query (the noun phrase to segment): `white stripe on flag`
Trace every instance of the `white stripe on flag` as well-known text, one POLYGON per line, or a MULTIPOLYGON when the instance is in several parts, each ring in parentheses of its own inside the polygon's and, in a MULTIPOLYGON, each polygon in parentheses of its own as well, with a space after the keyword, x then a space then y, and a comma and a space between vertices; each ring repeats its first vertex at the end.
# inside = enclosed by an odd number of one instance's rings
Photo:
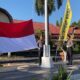
POLYGON ((37 48, 37 45, 34 34, 24 37, 16 38, 12 38, 0 37, 0 53, 13 52, 19 51, 28 50, 32 49, 37 48))

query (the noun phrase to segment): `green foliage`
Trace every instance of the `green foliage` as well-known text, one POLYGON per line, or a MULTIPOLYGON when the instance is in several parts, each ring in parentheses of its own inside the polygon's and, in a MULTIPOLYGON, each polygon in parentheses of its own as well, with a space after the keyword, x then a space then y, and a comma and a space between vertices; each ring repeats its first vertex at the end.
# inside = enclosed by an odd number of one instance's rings
MULTIPOLYGON (((55 11, 56 7, 55 9, 56 5, 55 7, 55 3, 58 7, 57 8, 59 9, 61 7, 63 0, 58 0, 57 1, 57 5, 55 1, 57 0, 53 0, 48 0, 48 14, 51 15, 52 11, 55 11)), ((35 3, 35 9, 38 15, 44 15, 44 0, 36 0, 35 3)))
POLYGON ((78 22, 78 26, 80 27, 80 19, 78 22))
POLYGON ((65 70, 62 66, 60 66, 58 72, 58 74, 52 77, 54 78, 51 80, 70 80, 70 78, 72 71, 68 76, 67 70, 66 72, 66 68, 65 70))
POLYGON ((80 52, 80 41, 75 41, 74 44, 73 51, 80 52))
MULTIPOLYGON (((57 75, 56 73, 54 77, 53 75, 53 78, 51 80, 70 80, 70 77, 73 71, 72 71, 68 74, 66 70, 65 68, 64 70, 64 68, 61 64, 59 68, 57 75)), ((50 79, 43 79, 45 80, 49 80, 50 79)), ((32 80, 36 80, 38 79, 34 79, 32 80)))
POLYGON ((51 50, 52 48, 54 43, 52 39, 50 37, 49 42, 51 50))
POLYGON ((59 22, 57 19, 56 24, 59 28, 60 26, 61 28, 62 22, 62 17, 61 17, 59 22))
POLYGON ((73 22, 71 25, 71 27, 73 27, 78 26, 80 29, 80 20, 76 22, 73 22))
POLYGON ((70 77, 73 71, 71 71, 67 77, 67 79, 65 80, 70 80, 70 77))
POLYGON ((79 45, 77 43, 73 49, 73 51, 79 51, 79 45))
POLYGON ((56 22, 56 26, 60 26, 58 19, 56 22))
POLYGON ((38 15, 43 15, 44 13, 44 8, 43 3, 45 3, 41 0, 36 0, 35 7, 36 11, 38 15))
POLYGON ((57 0, 57 4, 58 10, 62 5, 63 0, 57 0))
POLYGON ((77 26, 78 25, 77 22, 73 22, 71 25, 71 27, 77 26))
POLYGON ((39 80, 35 78, 34 78, 31 80, 39 80))
POLYGON ((38 31, 37 29, 35 33, 40 36, 41 35, 44 33, 43 31, 38 29, 38 31))
MULTIPOLYGON (((38 15, 44 15, 44 0, 36 0, 35 4, 35 8, 38 15)), ((55 10, 54 1, 55 0, 48 0, 48 14, 50 15, 52 12, 53 11, 55 10)))
POLYGON ((62 24, 62 16, 60 19, 60 28, 62 24))
POLYGON ((44 37, 44 31, 43 30, 39 30, 39 29, 35 31, 36 39, 39 39, 41 35, 42 36, 44 37))

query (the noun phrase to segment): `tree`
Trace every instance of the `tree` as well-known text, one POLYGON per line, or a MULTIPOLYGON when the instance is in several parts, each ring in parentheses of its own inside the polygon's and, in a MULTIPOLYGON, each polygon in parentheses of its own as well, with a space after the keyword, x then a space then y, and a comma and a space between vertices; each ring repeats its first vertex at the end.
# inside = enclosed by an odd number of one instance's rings
POLYGON ((76 23, 75 20, 71 25, 71 27, 76 27, 80 28, 80 21, 79 19, 76 23))
MULTIPOLYGON (((48 0, 48 9, 47 7, 48 11, 48 28, 49 26, 49 17, 52 13, 52 12, 56 10, 56 6, 57 4, 57 9, 61 9, 60 8, 62 4, 63 0, 48 0), (56 1, 57 1, 57 2, 56 3, 56 1)), ((36 0, 35 3, 35 9, 38 15, 40 16, 44 16, 44 0, 36 0)))
POLYGON ((62 16, 60 19, 60 27, 62 24, 62 16))
MULTIPOLYGON (((56 6, 55 5, 56 3, 55 2, 56 0, 47 0, 47 6, 46 7, 44 5, 46 5, 45 3, 46 3, 46 1, 45 0, 36 0, 36 2, 35 2, 35 9, 36 9, 36 11, 39 16, 41 15, 44 16, 46 10, 47 16, 45 15, 46 19, 45 19, 45 22, 46 22, 47 26, 46 26, 46 31, 45 31, 45 49, 44 49, 45 54, 43 54, 43 56, 45 55, 45 58, 47 56, 48 62, 47 62, 48 64, 44 64, 45 61, 42 61, 42 65, 45 67, 47 65, 50 67, 51 65, 50 64, 52 64, 51 62, 52 62, 49 56, 50 56, 50 47, 48 43, 50 43, 50 41, 49 41, 49 17, 52 14, 53 11, 55 11, 56 8, 55 8, 56 6), (47 10, 43 8, 47 8, 47 10), (47 53, 46 53, 47 52, 47 53), (43 64, 44 64, 44 65, 43 64)), ((59 9, 62 4, 62 0, 57 0, 58 7, 57 7, 59 9)), ((45 59, 46 60, 46 59, 45 59)))
MULTIPOLYGON (((61 7, 62 3, 63 0, 58 0, 57 1, 57 5, 55 1, 57 0, 53 0, 48 0, 48 15, 51 15, 52 11, 55 11, 56 9, 55 3, 57 6, 58 9, 61 7)), ((36 0, 35 5, 35 9, 38 15, 41 16, 39 15, 44 15, 44 0, 36 0)))
POLYGON ((40 36, 44 36, 44 31, 39 29, 35 31, 36 37, 38 40, 40 36))
POLYGON ((61 28, 62 22, 62 17, 61 17, 59 22, 57 19, 56 24, 59 28, 60 26, 61 28))
POLYGON ((71 27, 74 27, 78 25, 77 22, 73 22, 71 25, 71 27))
POLYGON ((56 26, 60 26, 58 19, 56 22, 56 26))
POLYGON ((77 24, 80 29, 80 19, 77 24))

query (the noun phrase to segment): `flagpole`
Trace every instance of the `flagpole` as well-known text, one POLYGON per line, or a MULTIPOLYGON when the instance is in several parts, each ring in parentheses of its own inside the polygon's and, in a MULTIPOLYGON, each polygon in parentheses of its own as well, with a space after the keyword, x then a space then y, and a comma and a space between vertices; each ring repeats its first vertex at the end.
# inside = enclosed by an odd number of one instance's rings
POLYGON ((11 52, 8 52, 8 58, 11 57, 11 52))
MULTIPOLYGON (((67 39, 67 35, 69 30, 72 17, 72 12, 70 4, 70 0, 67 0, 66 5, 65 11, 62 23, 60 31, 59 41, 60 41, 59 46, 60 48, 63 44, 63 41, 66 41, 67 39)), ((66 54, 68 54, 64 51, 66 50, 62 51, 64 52, 64 62, 66 62, 66 54)))
POLYGON ((49 68, 53 67, 53 63, 52 59, 50 55, 50 51, 49 38, 49 32, 48 28, 49 30, 48 21, 48 11, 47 7, 48 3, 47 5, 48 1, 49 0, 44 0, 45 6, 44 5, 45 9, 45 43, 43 51, 43 54, 41 67, 48 68, 49 68))

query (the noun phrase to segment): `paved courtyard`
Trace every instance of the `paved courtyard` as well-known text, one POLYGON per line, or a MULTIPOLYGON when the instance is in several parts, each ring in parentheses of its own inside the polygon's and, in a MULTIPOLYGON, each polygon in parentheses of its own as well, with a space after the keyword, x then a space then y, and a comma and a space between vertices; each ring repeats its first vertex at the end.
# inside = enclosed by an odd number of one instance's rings
POLYGON ((15 63, 5 64, 3 68, 2 66, 0 69, 0 80, 19 80, 17 79, 22 80, 42 80, 47 79, 51 80, 52 76, 59 71, 58 70, 60 64, 64 65, 64 66, 67 70, 68 72, 73 71, 71 78, 71 80, 80 80, 80 65, 79 64, 80 60, 75 60, 73 64, 73 65, 70 66, 62 63, 63 62, 56 62, 54 63, 54 67, 52 69, 48 69, 42 68, 37 65, 39 64, 34 62, 30 63, 15 63))

